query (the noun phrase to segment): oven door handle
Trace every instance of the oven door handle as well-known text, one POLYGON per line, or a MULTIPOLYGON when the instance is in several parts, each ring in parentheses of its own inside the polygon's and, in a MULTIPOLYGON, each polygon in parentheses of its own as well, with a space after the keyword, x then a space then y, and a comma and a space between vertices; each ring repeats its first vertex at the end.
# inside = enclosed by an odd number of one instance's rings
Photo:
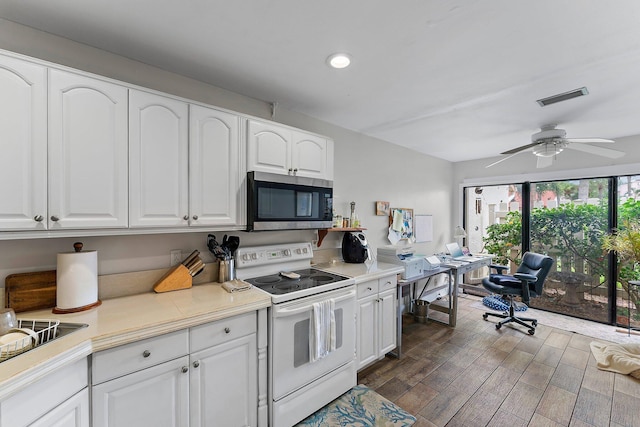
MULTIPOLYGON (((316 301, 310 302, 305 304, 301 306, 295 305, 297 306, 279 308, 274 306, 273 311, 273 317, 283 317, 297 314, 305 312, 311 310, 313 306, 313 302, 317 302, 326 300, 328 299, 319 299, 316 301)), ((346 294, 333 298, 336 303, 354 298, 355 294, 355 289, 346 294)))

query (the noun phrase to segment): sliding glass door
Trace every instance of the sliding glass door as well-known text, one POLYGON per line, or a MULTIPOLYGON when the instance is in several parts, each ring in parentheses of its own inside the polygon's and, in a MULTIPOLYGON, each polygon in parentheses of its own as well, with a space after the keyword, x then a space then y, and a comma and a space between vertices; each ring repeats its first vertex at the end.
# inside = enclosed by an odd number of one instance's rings
POLYGON ((609 263, 614 258, 601 248, 603 237, 613 229, 625 230, 630 220, 637 221, 640 216, 640 175, 606 178, 590 178, 571 180, 517 183, 465 188, 465 228, 468 234, 465 243, 473 251, 495 254, 494 263, 510 266, 512 272, 518 267, 524 249, 543 253, 555 258, 554 266, 545 284, 543 296, 530 300, 533 307, 589 320, 626 326, 630 319, 632 327, 640 327, 640 288, 629 286, 629 280, 640 280, 640 267, 626 262, 609 263))
MULTIPOLYGON (((640 327, 640 295, 638 286, 629 286, 629 281, 640 280, 640 267, 628 261, 621 260, 618 263, 615 276, 616 278, 615 288, 616 292, 616 323, 621 326, 627 327, 630 321, 632 327, 636 328, 640 327)), ((625 176, 617 178, 617 228, 623 233, 629 226, 630 221, 637 220, 640 216, 640 176, 625 176)))
POLYGON ((601 247, 601 238, 609 229, 609 207, 608 198, 609 180, 605 178, 531 183, 531 199, 529 225, 529 239, 531 251, 545 254, 554 258, 555 264, 545 283, 543 296, 531 300, 531 306, 537 308, 601 322, 609 322, 609 311, 608 258, 601 247))

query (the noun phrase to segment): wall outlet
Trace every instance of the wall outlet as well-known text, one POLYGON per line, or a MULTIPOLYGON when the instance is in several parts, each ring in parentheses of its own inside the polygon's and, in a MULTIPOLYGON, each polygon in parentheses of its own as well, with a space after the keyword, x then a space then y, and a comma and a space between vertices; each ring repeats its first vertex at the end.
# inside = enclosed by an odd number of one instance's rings
POLYGON ((170 254, 171 266, 174 266, 181 263, 182 261, 182 251, 180 250, 171 250, 170 254))

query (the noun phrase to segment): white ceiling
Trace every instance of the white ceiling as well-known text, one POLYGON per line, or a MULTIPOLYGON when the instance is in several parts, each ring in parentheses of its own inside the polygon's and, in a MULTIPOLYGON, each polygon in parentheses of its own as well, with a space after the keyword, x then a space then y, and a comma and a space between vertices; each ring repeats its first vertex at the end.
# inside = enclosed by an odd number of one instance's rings
POLYGON ((596 137, 612 138, 640 134, 640 2, 636 0, 533 0, 322 0, 0 0, 1 17, 243 94, 384 140, 451 161, 459 161, 490 157, 530 141, 530 135, 547 123, 558 123, 570 137, 596 137), (575 89, 586 85, 590 93, 584 97, 541 108, 536 99, 575 89), (324 64, 327 56, 342 50, 353 55, 352 67, 335 71, 324 64))

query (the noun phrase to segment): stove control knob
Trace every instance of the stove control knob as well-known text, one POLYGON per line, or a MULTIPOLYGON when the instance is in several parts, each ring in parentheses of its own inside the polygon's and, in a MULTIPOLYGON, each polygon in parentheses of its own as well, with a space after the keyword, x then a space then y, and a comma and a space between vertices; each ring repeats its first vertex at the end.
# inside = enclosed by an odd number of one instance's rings
POLYGON ((307 247, 304 247, 302 250, 302 251, 304 254, 308 253, 308 251, 307 247))
POLYGON ((289 249, 285 249, 283 252, 284 255, 287 256, 291 256, 291 250, 289 249))
POLYGON ((245 261, 249 261, 250 257, 249 258, 249 254, 246 253, 242 255, 242 260, 245 261))
POLYGON ((257 260, 257 258, 258 258, 256 253, 252 253, 251 255, 251 259, 253 260, 257 260))

